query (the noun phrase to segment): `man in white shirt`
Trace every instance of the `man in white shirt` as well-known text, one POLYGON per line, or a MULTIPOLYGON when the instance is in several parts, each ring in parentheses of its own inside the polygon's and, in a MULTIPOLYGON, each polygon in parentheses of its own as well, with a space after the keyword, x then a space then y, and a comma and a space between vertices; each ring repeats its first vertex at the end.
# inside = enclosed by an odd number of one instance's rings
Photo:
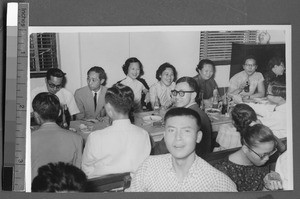
POLYGON ((89 179, 92 178, 110 174, 129 172, 134 173, 140 164, 149 156, 151 149, 150 136, 146 130, 132 124, 129 119, 129 113, 134 102, 134 95, 131 88, 122 84, 117 83, 117 84, 108 89, 105 96, 105 107, 107 115, 113 120, 112 125, 104 129, 92 132, 88 137, 83 154, 82 161, 82 169, 86 174, 89 179))
POLYGON ((139 168, 133 177, 130 188, 127 190, 134 192, 191 192, 214 192, 237 191, 234 182, 226 175, 216 169, 200 157, 196 155, 195 150, 196 143, 200 142, 202 138, 202 132, 200 131, 201 121, 199 114, 192 109, 179 107, 181 108, 173 108, 168 111, 165 116, 165 126, 164 139, 167 147, 170 152, 169 154, 151 156, 146 159, 139 168))
POLYGON ((93 66, 95 67, 90 68, 88 72, 87 73, 87 83, 88 85, 83 87, 76 90, 74 95, 76 103, 80 111, 81 112, 76 115, 76 119, 82 119, 93 120, 105 116, 105 111, 104 107, 105 101, 104 99, 107 89, 104 85, 106 81, 107 77, 105 72, 103 68, 98 66, 93 66))
MULTIPOLYGON (((76 104, 73 94, 69 91, 67 89, 63 88, 65 81, 65 73, 63 73, 60 69, 56 68, 52 68, 47 71, 47 72, 45 80, 45 85, 43 85, 39 87, 37 87, 31 91, 31 103, 32 105, 32 101, 37 94, 44 92, 48 92, 56 95, 59 99, 61 106, 66 105, 67 105, 68 108, 71 116, 76 114, 80 112, 76 104)), ((31 112, 33 112, 32 107, 31 105, 31 112)))

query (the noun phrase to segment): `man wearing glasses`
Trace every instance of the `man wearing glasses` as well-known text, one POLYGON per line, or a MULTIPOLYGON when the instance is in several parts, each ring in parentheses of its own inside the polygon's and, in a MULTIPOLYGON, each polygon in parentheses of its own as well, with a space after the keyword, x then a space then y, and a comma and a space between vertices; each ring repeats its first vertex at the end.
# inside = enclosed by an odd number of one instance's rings
MULTIPOLYGON (((31 103, 32 101, 36 95, 42 92, 48 92, 54 94, 59 98, 61 106, 67 105, 69 111, 71 116, 76 114, 80 112, 76 104, 73 94, 69 91, 67 89, 63 88, 65 81, 65 73, 63 73, 60 69, 56 68, 52 68, 47 71, 45 81, 45 85, 36 88, 31 91, 31 103)), ((31 108, 31 112, 33 112, 32 107, 31 108)))
POLYGON ((240 72, 236 74, 231 78, 229 83, 230 83, 228 90, 228 94, 231 95, 239 95, 244 99, 248 99, 259 98, 264 97, 265 93, 264 79, 263 75, 259 72, 256 72, 257 67, 256 59, 255 57, 250 55, 251 56, 247 56, 244 60, 243 67, 243 71, 240 72))

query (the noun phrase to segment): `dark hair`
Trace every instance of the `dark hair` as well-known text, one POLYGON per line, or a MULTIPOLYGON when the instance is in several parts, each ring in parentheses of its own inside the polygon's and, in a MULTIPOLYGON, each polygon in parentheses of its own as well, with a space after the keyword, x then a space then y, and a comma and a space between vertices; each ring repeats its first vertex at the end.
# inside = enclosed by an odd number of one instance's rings
POLYGON ((216 70, 214 62, 208 59, 202 59, 198 64, 196 68, 197 73, 199 71, 197 70, 202 70, 205 64, 207 64, 212 65, 214 73, 215 73, 216 70))
POLYGON ((279 65, 278 66, 282 63, 285 64, 285 60, 283 58, 279 57, 273 57, 269 60, 268 65, 268 69, 271 70, 275 65, 279 65))
POLYGON ((174 66, 169 63, 165 62, 167 63, 162 63, 164 64, 160 65, 156 72, 156 78, 159 82, 161 79, 161 77, 160 77, 164 71, 168 68, 171 68, 173 72, 174 76, 174 80, 172 81, 176 81, 177 79, 177 72, 174 66))
POLYGON ((273 81, 271 82, 270 82, 269 86, 271 87, 271 91, 274 96, 279 96, 285 99, 286 99, 286 85, 278 81, 273 81))
POLYGON ((245 143, 251 147, 255 147, 257 144, 267 142, 273 141, 276 146, 277 144, 277 139, 274 135, 271 129, 266 126, 262 124, 256 124, 252 126, 249 126, 242 136, 240 137, 242 137, 241 141, 243 145, 245 143))
POLYGON ((57 163, 50 163, 46 165, 42 166, 38 169, 38 175, 33 179, 32 184, 32 192, 60 192, 64 191, 71 192, 84 192, 86 188, 87 178, 84 172, 80 169, 73 165, 67 163, 59 162, 57 163))
POLYGON ((104 79, 105 80, 103 84, 104 85, 107 79, 107 76, 103 68, 98 66, 93 66, 95 67, 90 68, 87 73, 88 76, 90 72, 94 72, 99 74, 99 79, 102 80, 104 79))
POLYGON ((188 83, 189 87, 191 87, 192 90, 196 92, 197 96, 196 94, 195 100, 199 105, 199 100, 202 100, 199 97, 199 87, 196 80, 194 78, 186 76, 179 78, 176 82, 176 84, 184 82, 188 83))
POLYGON ((140 60, 135 57, 132 57, 127 59, 122 67, 123 71, 125 74, 126 76, 128 73, 128 69, 130 64, 133 63, 139 63, 140 69, 140 73, 139 77, 143 76, 144 74, 143 66, 140 60))
POLYGON ((171 108, 171 109, 167 111, 164 117, 164 122, 166 123, 167 120, 172 117, 181 116, 187 116, 192 118, 196 120, 196 123, 198 127, 198 130, 200 130, 201 126, 201 119, 198 113, 194 110, 189 108, 179 107, 174 107, 176 108, 171 108))
POLYGON ((253 55, 249 55, 245 57, 243 61, 243 66, 245 64, 246 60, 251 59, 255 60, 255 64, 257 65, 256 57, 253 55))
POLYGON ((236 127, 237 131, 241 133, 241 135, 243 134, 251 123, 257 121, 257 116, 254 110, 249 105, 245 104, 237 104, 233 109, 231 112, 231 116, 233 121, 234 121, 234 126, 236 127))
POLYGON ((46 74, 47 80, 50 80, 51 78, 51 76, 56 77, 63 78, 64 80, 66 73, 63 73, 60 69, 56 68, 51 68, 49 69, 48 69, 46 74))
POLYGON ((134 94, 131 88, 120 83, 117 83, 107 90, 105 97, 105 103, 110 103, 114 108, 117 112, 121 113, 126 114, 130 112, 133 106, 134 102, 134 94))
POLYGON ((42 119, 50 121, 56 121, 59 115, 60 108, 61 110, 59 98, 55 95, 51 93, 46 92, 42 92, 42 93, 37 94, 33 100, 32 103, 33 110, 39 114, 42 119))

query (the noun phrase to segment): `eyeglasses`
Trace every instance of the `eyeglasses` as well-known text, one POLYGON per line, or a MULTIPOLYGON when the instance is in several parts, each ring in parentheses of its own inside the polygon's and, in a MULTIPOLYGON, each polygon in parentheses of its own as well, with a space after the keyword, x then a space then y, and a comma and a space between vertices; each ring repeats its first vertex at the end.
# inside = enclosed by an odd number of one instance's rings
POLYGON ((178 93, 180 97, 184 97, 185 95, 185 93, 192 93, 196 91, 182 91, 172 90, 171 93, 173 96, 177 96, 178 93))
POLYGON ((256 152, 244 142, 245 145, 254 153, 262 160, 266 157, 268 156, 269 157, 276 153, 277 151, 276 144, 274 150, 270 152, 262 154, 259 154, 256 152))
POLYGON ((244 66, 249 67, 256 67, 258 65, 254 64, 244 64, 244 66))
POLYGON ((62 87, 61 83, 60 85, 56 85, 52 83, 47 82, 50 88, 52 88, 61 89, 62 87))

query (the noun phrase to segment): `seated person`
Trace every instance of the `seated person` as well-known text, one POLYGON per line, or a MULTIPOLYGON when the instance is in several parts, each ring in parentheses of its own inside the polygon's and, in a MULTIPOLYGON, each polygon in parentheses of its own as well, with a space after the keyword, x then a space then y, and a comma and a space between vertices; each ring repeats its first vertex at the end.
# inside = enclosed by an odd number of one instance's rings
POLYGON ((259 72, 256 72, 257 66, 255 57, 251 56, 247 56, 244 61, 243 68, 244 70, 236 74, 231 78, 229 83, 230 83, 228 90, 228 94, 232 96, 235 95, 239 95, 244 99, 250 99, 264 97, 265 94, 264 79, 263 75, 259 72))
POLYGON ((202 137, 201 126, 201 120, 199 114, 195 111, 191 109, 181 107, 168 110, 164 118, 165 124, 164 138, 167 147, 170 152, 169 154, 150 156, 144 161, 135 174, 132 179, 130 188, 125 191, 138 192, 142 191, 147 192, 201 192, 236 191, 236 185, 226 175, 212 167, 211 165, 196 155, 195 150, 196 143, 200 142, 202 137))
POLYGON ((287 127, 286 108, 286 85, 276 81, 274 81, 269 84, 267 91, 267 98, 268 100, 271 104, 270 105, 266 104, 260 104, 248 103, 255 111, 260 117, 259 118, 262 124, 263 124, 269 127, 278 138, 283 138, 287 137, 287 133, 286 131, 287 127))
POLYGON ((265 88, 268 88, 269 83, 270 83, 273 81, 281 82, 279 83, 285 84, 285 62, 282 58, 278 57, 273 57, 268 63, 268 69, 269 71, 264 74, 265 84, 265 88))
POLYGON ((160 65, 156 72, 156 78, 158 81, 150 87, 150 100, 152 107, 153 108, 154 108, 154 104, 156 100, 158 100, 161 106, 166 109, 172 106, 171 89, 172 91, 175 87, 175 82, 177 78, 177 72, 174 66, 168 63, 163 63, 165 64, 160 65))
POLYGON ((90 68, 88 72, 87 73, 87 86, 77 89, 74 96, 78 107, 80 111, 81 112, 76 115, 76 119, 80 120, 81 119, 98 119, 104 116, 105 116, 105 112, 104 105, 105 104, 104 99, 107 89, 104 85, 107 78, 106 74, 103 68, 101 67, 95 66, 91 68, 90 68))
POLYGON ((204 104, 206 104, 206 107, 211 107, 212 105, 212 101, 214 90, 216 90, 215 93, 215 95, 219 95, 218 91, 218 87, 216 82, 214 78, 215 71, 216 71, 214 62, 208 59, 202 59, 197 66, 196 70, 198 73, 198 75, 194 77, 193 77, 197 82, 199 89, 199 95, 202 100, 204 100, 204 104))
MULTIPOLYGON (((145 103, 146 96, 148 93, 145 94, 143 91, 141 98, 141 103, 143 110, 150 111, 152 110, 152 107, 150 102, 146 100, 146 101, 145 103)), ((144 78, 140 77, 138 77, 137 80, 139 80, 144 86, 148 91, 150 89, 149 86, 144 78)))
POLYGON ((117 82, 127 86, 128 86, 133 90, 134 94, 134 99, 135 103, 141 106, 141 101, 142 93, 144 93, 146 94, 145 101, 146 103, 149 102, 149 93, 148 91, 142 82, 137 79, 144 75, 143 66, 141 62, 141 61, 134 57, 131 57, 126 60, 124 65, 122 67, 124 74, 125 72, 126 78, 122 80, 119 82, 117 82))
POLYGON ((87 180, 85 173, 81 170, 73 165, 61 162, 56 163, 50 163, 46 165, 42 166, 38 169, 38 175, 33 179, 31 188, 32 192, 55 192, 59 193, 72 192, 85 192, 87 180))
MULTIPOLYGON (((196 111, 199 115, 201 119, 201 130, 203 134, 203 138, 202 138, 200 143, 197 143, 195 151, 198 156, 203 157, 212 151, 212 129, 210 120, 206 113, 202 110, 200 108, 196 101, 198 94, 198 87, 196 81, 191 77, 182 77, 176 81, 175 90, 171 90, 174 101, 174 107, 183 107, 192 109, 196 111)), ((156 143, 154 149, 154 154, 161 154, 168 153, 164 140, 160 140, 162 141, 156 143)))
POLYGON ((82 137, 72 131, 66 130, 60 127, 55 123, 60 113, 60 105, 58 97, 53 94, 44 92, 38 94, 33 100, 32 105, 34 112, 34 116, 37 123, 41 125, 39 129, 36 130, 31 133, 31 155, 32 177, 36 176, 38 168, 43 165, 47 164, 51 162, 57 162, 61 161, 63 162, 70 163, 80 168, 81 162, 82 153, 83 141, 82 137))
POLYGON ((269 128, 261 124, 253 123, 247 130, 241 133, 242 147, 237 151, 229 155, 229 156, 215 164, 214 167, 218 169, 223 172, 230 177, 237 186, 237 191, 259 191, 263 190, 264 186, 263 180, 265 176, 269 173, 269 166, 265 164, 269 159, 277 150, 278 140, 269 128))
POLYGON ((148 132, 141 128, 132 124, 129 119, 129 114, 134 102, 134 94, 131 88, 123 85, 119 83, 108 89, 105 96, 105 107, 107 115, 113 120, 112 125, 104 129, 92 132, 88 137, 84 150, 82 160, 82 169, 87 175, 88 179, 110 174, 129 172, 135 172, 139 165, 149 156, 151 149, 151 145, 148 132))
MULTIPOLYGON (((45 85, 43 85, 39 87, 34 88, 31 92, 31 103, 37 94, 38 94, 42 92, 49 92, 56 95, 59 99, 61 105, 63 108, 63 105, 67 105, 70 115, 72 116, 80 112, 75 101, 73 94, 69 91, 63 87, 65 83, 65 73, 63 73, 60 69, 56 68, 49 68, 47 72, 45 80, 45 85)), ((33 111, 31 108, 31 112, 33 111)))
POLYGON ((232 148, 239 147, 241 146, 241 142, 240 140, 241 138, 240 133, 245 131, 249 126, 251 123, 256 122, 258 121, 257 116, 255 112, 249 105, 245 104, 238 104, 233 107, 233 108, 231 112, 232 124, 222 124, 219 129, 216 141, 220 146, 214 149, 214 151, 218 151, 232 148))

